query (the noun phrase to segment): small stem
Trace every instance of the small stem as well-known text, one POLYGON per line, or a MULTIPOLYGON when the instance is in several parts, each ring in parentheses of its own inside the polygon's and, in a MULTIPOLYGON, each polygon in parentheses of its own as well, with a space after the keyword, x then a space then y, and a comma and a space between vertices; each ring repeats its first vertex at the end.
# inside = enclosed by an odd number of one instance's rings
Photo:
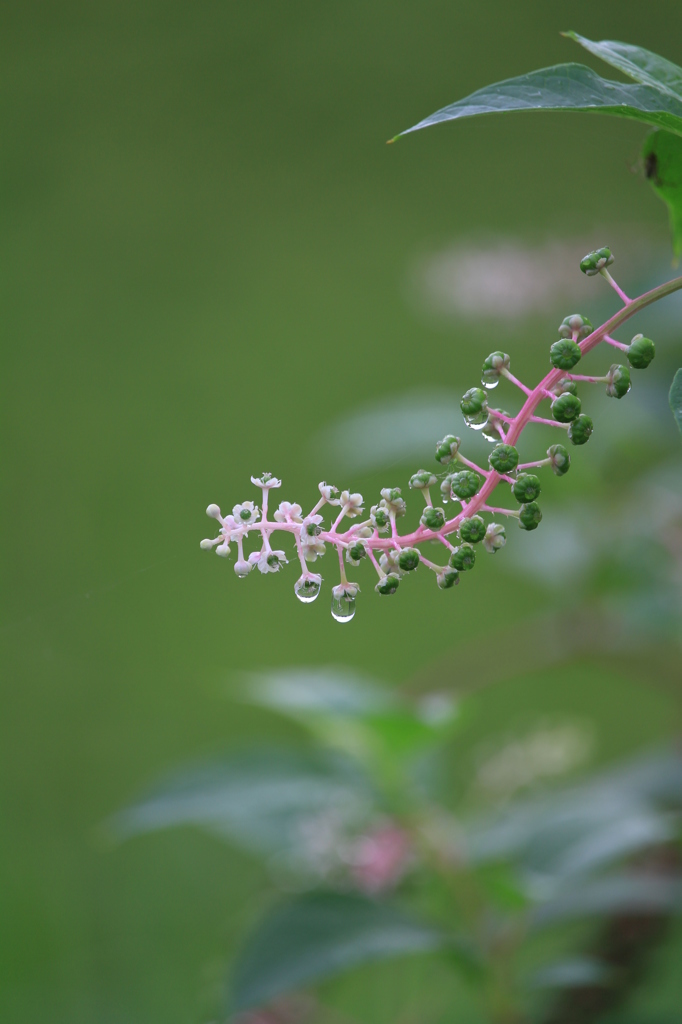
POLYGON ((604 383, 608 382, 609 377, 603 376, 601 377, 584 375, 570 374, 570 379, 576 381, 580 381, 592 383, 604 383))
POLYGON ((568 430, 569 424, 565 423, 561 423, 557 421, 531 415, 529 419, 531 422, 548 426, 557 427, 568 430))
POLYGON ((481 510, 489 513, 502 515, 510 517, 519 518, 519 511, 498 507, 493 507, 486 505, 481 506, 481 510))
POLYGON ((308 518, 316 514, 326 503, 326 499, 323 495, 310 512, 306 518, 308 518))
POLYGON ((438 573, 442 572, 446 567, 437 565, 426 558, 420 553, 420 561, 432 570, 438 573))
POLYGON ((488 470, 483 469, 473 462, 466 458, 458 451, 456 455, 456 459, 464 465, 485 477, 487 477, 489 472, 488 470))
POLYGON ((378 574, 381 580, 386 574, 378 563, 372 549, 368 545, 367 550, 368 556, 378 574))
POLYGON ((608 335, 607 335, 602 339, 614 347, 627 352, 629 347, 628 345, 617 340, 608 335))
POLYGON ((599 272, 608 282, 621 299, 626 306, 630 304, 633 300, 628 297, 618 285, 606 268, 602 268, 599 272))
POLYGON ((551 464, 551 458, 546 458, 544 459, 525 463, 517 465, 517 470, 522 470, 531 468, 540 467, 551 464))
POLYGON ((347 581, 343 559, 343 549, 342 545, 337 545, 337 551, 339 560, 341 583, 346 583, 347 581))
POLYGON ((501 371, 501 375, 503 376, 520 389, 524 392, 527 396, 531 394, 531 389, 527 387, 508 370, 504 369, 501 371))

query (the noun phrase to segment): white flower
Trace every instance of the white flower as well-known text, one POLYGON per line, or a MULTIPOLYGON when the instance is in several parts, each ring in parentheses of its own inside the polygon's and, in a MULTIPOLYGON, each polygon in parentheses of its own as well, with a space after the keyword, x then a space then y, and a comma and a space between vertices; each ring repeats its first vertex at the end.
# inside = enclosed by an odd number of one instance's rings
POLYGON ((289 522, 302 523, 302 509, 299 504, 282 501, 274 515, 275 522, 289 522))
POLYGON ((251 477, 251 482, 255 485, 265 489, 273 488, 277 488, 281 486, 281 481, 269 473, 263 473, 260 478, 251 477))
POLYGON ((333 495, 337 495, 339 493, 337 488, 324 482, 320 482, 318 486, 321 496, 325 499, 328 504, 337 505, 339 504, 339 500, 333 498, 333 495))
POLYGON ((406 511, 406 504, 404 500, 401 496, 401 492, 400 488, 385 488, 380 491, 382 500, 380 504, 397 517, 404 516, 406 511))
POLYGON ((301 548, 304 558, 308 561, 315 561, 318 556, 323 556, 326 551, 326 544, 319 537, 320 530, 318 525, 322 520, 322 516, 317 515, 307 517, 303 522, 300 533, 301 548))
POLYGON ((280 550, 274 551, 264 549, 260 552, 254 552, 250 554, 248 559, 250 566, 257 566, 261 573, 277 572, 283 564, 287 564, 287 560, 284 552, 280 550))
POLYGON ((341 492, 338 502, 344 510, 345 515, 349 518, 354 518, 363 512, 362 504, 363 502, 363 496, 359 493, 350 493, 347 489, 341 492))
POLYGON ((506 537, 504 525, 493 523, 489 523, 482 543, 488 552, 494 553, 506 544, 506 537))
POLYGON ((343 598, 348 601, 353 600, 357 595, 360 590, 360 586, 357 583, 345 581, 332 588, 332 596, 338 600, 343 598))
POLYGON ((247 501, 243 503, 235 505, 232 510, 234 518, 239 526, 249 526, 255 524, 259 518, 260 514, 258 507, 251 501, 247 501))

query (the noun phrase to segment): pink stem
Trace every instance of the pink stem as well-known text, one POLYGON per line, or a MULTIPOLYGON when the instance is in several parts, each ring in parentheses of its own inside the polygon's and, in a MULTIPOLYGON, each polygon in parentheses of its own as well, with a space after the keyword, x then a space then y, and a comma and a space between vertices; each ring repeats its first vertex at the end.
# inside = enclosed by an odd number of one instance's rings
POLYGON ((502 371, 502 375, 511 382, 524 392, 527 396, 531 394, 531 389, 527 387, 519 380, 508 370, 502 371))
POLYGON ((618 285, 605 267, 599 272, 608 282, 621 299, 625 305, 629 305, 632 301, 623 291, 618 285))
POLYGON ((568 424, 561 423, 557 421, 535 416, 536 415, 530 415, 529 420, 531 422, 548 426, 559 427, 564 429, 568 429, 568 424))
POLYGON ((623 351, 627 351, 629 347, 627 344, 618 341, 610 336, 606 335, 603 340, 609 344, 623 351))

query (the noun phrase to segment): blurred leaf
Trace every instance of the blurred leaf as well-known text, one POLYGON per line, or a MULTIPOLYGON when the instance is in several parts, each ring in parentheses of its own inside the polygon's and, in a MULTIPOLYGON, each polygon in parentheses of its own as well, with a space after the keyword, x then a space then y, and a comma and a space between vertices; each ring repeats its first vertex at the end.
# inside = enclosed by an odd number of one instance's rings
POLYGON ((592 958, 584 957, 577 957, 556 962, 540 969, 534 973, 530 980, 531 986, 535 988, 570 988, 597 984, 608 980, 610 973, 604 964, 592 958))
POLYGON ((332 815, 345 824, 363 821, 372 805, 373 793, 367 780, 352 761, 339 754, 267 750, 251 750, 235 754, 225 759, 187 769, 172 777, 139 803, 116 817, 114 827, 120 835, 127 836, 182 825, 198 826, 247 848, 263 853, 289 853, 296 861, 305 860, 305 832, 310 826, 332 815))
POLYGON ((279 995, 319 981, 369 961, 454 947, 454 941, 443 933, 414 919, 395 907, 357 896, 319 892, 306 895, 276 909, 262 922, 236 964, 232 993, 231 1010, 236 1012, 262 1005, 279 995))
POLYGON ((640 874, 622 874, 592 881, 583 881, 579 888, 565 893, 535 910, 530 916, 532 926, 540 928, 583 917, 637 913, 641 914, 667 912, 676 912, 682 910, 682 883, 665 878, 640 874))
POLYGON ((615 41, 606 40, 594 42, 571 31, 562 34, 578 43, 593 54, 639 83, 652 86, 682 101, 682 68, 652 52, 640 47, 615 41))
POLYGON ((682 368, 677 370, 670 389, 669 398, 670 406, 679 428, 682 433, 682 368))
POLYGON ((304 720, 311 714, 326 714, 334 716, 358 717, 381 712, 395 704, 395 698, 389 691, 375 680, 350 669, 331 667, 313 669, 302 667, 248 675, 246 684, 240 692, 240 696, 250 703, 270 708, 291 717, 304 720))
POLYGON ((652 131, 645 139, 642 154, 646 176, 655 192, 668 206, 674 253, 678 260, 682 252, 682 140, 679 136, 668 131, 652 131))
POLYGON ((441 122, 492 113, 538 110, 553 111, 564 110, 601 113, 639 121, 682 136, 682 101, 659 86, 623 84, 602 78, 586 66, 570 63, 542 69, 480 89, 464 99, 446 106, 399 135, 403 135, 441 122))
POLYGON ((510 864, 487 864, 478 869, 477 876, 482 886, 493 904, 504 910, 512 911, 525 909, 529 903, 529 898, 520 880, 510 864))

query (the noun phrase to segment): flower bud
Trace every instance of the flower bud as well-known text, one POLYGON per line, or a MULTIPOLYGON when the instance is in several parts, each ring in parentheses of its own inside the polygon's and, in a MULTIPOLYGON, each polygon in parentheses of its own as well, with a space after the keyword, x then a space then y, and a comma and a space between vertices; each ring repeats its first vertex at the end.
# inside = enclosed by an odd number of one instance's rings
POLYGON ((520 528, 527 531, 531 531, 536 529, 542 519, 542 513, 536 501, 521 505, 519 516, 519 524, 520 528))
POLYGON ((627 367, 619 364, 613 364, 610 368, 607 376, 606 393, 609 397, 622 398, 628 393, 631 387, 630 376, 630 372, 627 367))
POLYGON ((501 351, 495 351, 488 356, 483 363, 482 372, 482 382, 485 384, 496 384, 502 374, 502 370, 508 370, 510 366, 510 359, 509 355, 501 351))
POLYGON ((253 567, 251 563, 245 560, 238 560, 234 566, 234 570, 238 577, 242 578, 248 575, 251 571, 253 567))
POLYGON ((603 247, 587 254, 580 262, 580 270, 588 276, 594 276, 602 269, 612 264, 614 260, 609 247, 603 247))
POLYGON ((568 377, 560 379, 550 390, 556 395, 560 395, 567 392, 576 396, 578 391, 577 382, 568 377))
POLYGON ((398 554, 398 564, 400 569, 405 572, 416 570, 420 562, 420 554, 417 548, 405 548, 398 554))
POLYGON ((568 431, 568 439, 575 445, 583 445, 588 441, 593 431, 593 422, 591 418, 584 414, 577 417, 570 425, 568 431))
POLYGON ((462 399, 460 404, 461 410, 467 423, 476 425, 485 423, 488 417, 488 403, 486 393, 480 388, 471 388, 465 394, 462 399))
POLYGON ((429 471, 424 470, 420 470, 411 476, 409 483, 410 488, 417 489, 425 489, 435 485, 437 481, 437 477, 429 471))
POLYGON ((633 338, 627 350, 627 354, 631 367, 638 369, 644 369, 650 364, 655 355, 655 347, 654 342, 640 334, 636 334, 633 338))
POLYGON ((476 515, 462 521, 459 527, 459 534, 462 540, 467 543, 472 544, 478 543, 484 539, 486 531, 486 526, 484 521, 480 516, 476 515))
POLYGON ((348 546, 346 550, 346 560, 351 564, 355 566, 359 565, 361 560, 366 557, 367 552, 364 545, 361 542, 357 541, 348 546))
POLYGON ((437 531, 445 524, 445 516, 443 508, 435 508, 431 506, 427 506, 421 516, 420 522, 429 529, 437 531))
POLYGON ((450 568, 445 568, 437 574, 437 584, 440 589, 449 589, 459 583, 459 573, 456 569, 450 568))
POLYGON ((519 463, 519 455, 517 449, 513 446, 506 444, 499 444, 494 448, 489 457, 489 463, 491 468, 501 473, 507 473, 513 471, 519 463))
POLYGON ((465 571, 473 568, 475 563, 476 555, 476 550, 471 544, 463 543, 452 551, 449 560, 449 566, 459 571, 465 571))
POLYGON ((230 551, 230 547, 226 538, 220 545, 216 547, 216 554, 222 557, 229 557, 230 551))
POLYGON ((541 489, 540 480, 536 475, 527 473, 520 473, 512 486, 512 492, 515 499, 521 504, 532 502, 540 493, 541 489))
POLYGON ((557 397, 551 404, 551 410, 553 418, 558 422, 563 423, 569 423, 579 415, 581 410, 581 402, 578 397, 566 392, 557 397))
POLYGON ((556 476, 562 476, 566 474, 570 467, 570 456, 566 448, 560 444, 556 444, 547 449, 547 455, 550 460, 551 467, 556 476))
POLYGON ((211 504, 207 507, 206 512, 207 516, 219 520, 222 518, 220 509, 217 504, 211 504))
POLYGON ((200 541, 200 548, 203 550, 210 550, 216 545, 217 541, 215 539, 207 538, 200 541))
POLYGON ((372 523, 379 532, 385 531, 390 525, 390 517, 387 509, 382 504, 373 506, 370 511, 370 519, 372 523))
POLYGON ((437 442, 435 458, 442 465, 448 465, 456 456, 461 443, 460 438, 453 435, 446 435, 441 441, 437 442))
POLYGON ((405 516, 406 511, 406 504, 404 500, 401 496, 401 488, 385 488, 380 491, 382 502, 389 512, 391 512, 397 517, 405 516))
POLYGON ((459 472, 451 474, 446 478, 449 482, 452 491, 459 499, 468 499, 474 496, 478 491, 482 482, 480 476, 476 473, 470 470, 464 470, 459 472))
POLYGON ((504 525, 495 523, 491 523, 487 525, 485 537, 484 536, 483 545, 489 553, 495 553, 503 547, 506 543, 506 534, 504 525))
POLYGON ((561 338, 563 339, 552 344, 550 348, 550 362, 555 368, 567 371, 571 370, 579 361, 582 355, 581 349, 577 343, 570 339, 561 338))
POLYGON ((396 574, 390 573, 381 578, 375 586, 375 591, 382 595, 391 595, 395 593, 400 583, 400 577, 396 574))
POLYGON ((580 314, 575 314, 565 317, 558 329, 559 335, 563 338, 571 338, 575 332, 578 338, 582 338, 586 337, 592 332, 593 328, 591 323, 588 318, 580 314))

